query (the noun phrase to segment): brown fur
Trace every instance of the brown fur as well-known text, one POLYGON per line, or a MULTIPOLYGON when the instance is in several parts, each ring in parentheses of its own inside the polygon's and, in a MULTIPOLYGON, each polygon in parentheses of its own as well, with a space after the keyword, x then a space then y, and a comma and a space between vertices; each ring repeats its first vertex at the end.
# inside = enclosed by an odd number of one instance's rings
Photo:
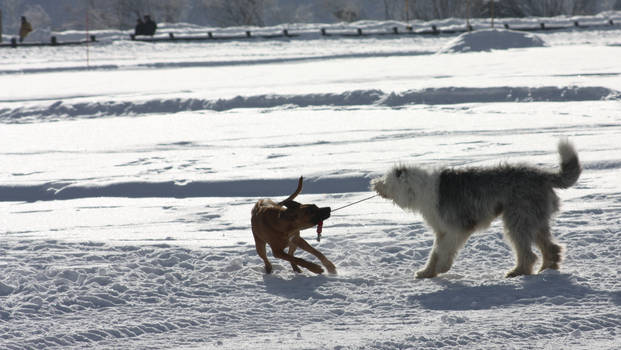
POLYGON ((300 266, 319 274, 324 272, 323 268, 319 265, 293 256, 294 252, 298 247, 312 254, 318 258, 330 273, 336 273, 335 266, 321 253, 308 244, 300 235, 300 231, 314 226, 330 216, 330 207, 319 208, 313 204, 301 204, 292 200, 301 192, 303 179, 301 176, 296 191, 284 201, 277 203, 268 199, 260 199, 252 209, 251 224, 257 252, 264 262, 267 274, 272 272, 272 266, 266 255, 266 244, 270 245, 274 257, 289 261, 294 271, 300 273, 300 266), (289 247, 288 252, 285 252, 285 247, 289 247))

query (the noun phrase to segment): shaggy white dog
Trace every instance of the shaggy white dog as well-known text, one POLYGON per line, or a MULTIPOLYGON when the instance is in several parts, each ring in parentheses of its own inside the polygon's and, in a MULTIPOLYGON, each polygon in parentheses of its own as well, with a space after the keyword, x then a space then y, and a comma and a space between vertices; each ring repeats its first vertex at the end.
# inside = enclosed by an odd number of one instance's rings
POLYGON ((536 244, 542 254, 543 261, 540 271, 546 269, 558 269, 561 258, 561 247, 553 241, 549 223, 552 215, 558 211, 559 200, 553 188, 567 188, 573 185, 580 176, 581 168, 576 151, 568 141, 561 141, 558 146, 561 164, 559 172, 552 172, 525 165, 504 165, 486 168, 442 169, 428 170, 413 166, 395 166, 382 177, 372 180, 371 187, 382 197, 391 200, 402 209, 420 212, 435 234, 435 240, 426 267, 416 273, 416 278, 431 278, 449 270, 458 251, 473 232, 487 228, 496 217, 502 215, 506 235, 515 250, 517 261, 515 268, 507 274, 507 278, 531 273, 537 257, 532 250, 532 245, 536 244))

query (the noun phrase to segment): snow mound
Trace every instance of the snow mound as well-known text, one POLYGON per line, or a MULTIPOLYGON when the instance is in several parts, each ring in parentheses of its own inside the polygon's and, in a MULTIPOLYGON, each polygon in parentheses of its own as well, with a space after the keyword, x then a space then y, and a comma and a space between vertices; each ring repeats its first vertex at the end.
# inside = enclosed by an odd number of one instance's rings
POLYGON ((118 116, 171 113, 206 110, 221 111, 244 108, 276 108, 326 106, 346 107, 351 106, 380 106, 397 107, 416 104, 425 104, 429 105, 442 104, 507 102, 527 102, 554 101, 558 102, 616 100, 621 99, 621 91, 599 86, 568 86, 564 87, 550 86, 531 87, 517 86, 491 86, 489 87, 445 87, 418 89, 396 92, 375 89, 353 90, 335 93, 287 94, 266 94, 216 99, 188 98, 154 99, 139 101, 115 101, 73 102, 57 101, 51 104, 40 104, 29 106, 17 106, 17 108, 0 108, 0 123, 28 123, 108 116, 118 116))
POLYGON ((546 44, 539 36, 529 33, 500 29, 485 29, 464 33, 447 43, 439 52, 440 53, 468 52, 475 51, 480 51, 503 50, 513 48, 542 47, 546 44))

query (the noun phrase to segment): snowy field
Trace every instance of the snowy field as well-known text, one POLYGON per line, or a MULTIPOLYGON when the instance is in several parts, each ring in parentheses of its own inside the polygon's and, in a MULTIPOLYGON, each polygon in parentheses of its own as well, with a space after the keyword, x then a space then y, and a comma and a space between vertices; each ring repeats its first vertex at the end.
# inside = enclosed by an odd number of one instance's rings
MULTIPOLYGON (((615 349, 621 344, 621 179, 621 26, 589 30, 577 29, 536 33, 544 46, 469 52, 467 47, 485 45, 484 36, 388 36, 357 38, 306 36, 295 39, 150 44, 125 40, 126 33, 100 32, 101 43, 86 46, 0 49, 0 268, 0 349, 80 348, 167 349, 615 349), (578 149, 584 171, 575 187, 558 192, 563 206, 553 225, 554 234, 567 250, 561 270, 505 280, 515 261, 498 222, 471 238, 448 273, 430 280, 416 280, 413 273, 424 265, 434 239, 419 215, 407 213, 378 197, 336 212, 324 224, 322 242, 316 242, 314 229, 301 234, 335 263, 338 275, 295 274, 287 263, 270 256, 275 272, 266 276, 250 232, 250 209, 259 198, 283 199, 294 190, 299 176, 307 178, 299 201, 336 208, 371 195, 368 181, 398 162, 450 166, 491 166, 504 162, 527 162, 551 169, 558 168, 557 141, 567 136, 578 149)), ((618 11, 581 21, 621 21, 618 11)), ((170 26, 178 34, 192 34, 205 28, 170 26)), ((392 23, 364 22, 365 29, 391 27, 392 23)), ((59 41, 79 34, 58 32, 59 41)), ((510 23, 539 23, 535 18, 510 23)), ((308 25, 298 30, 319 30, 308 25)))

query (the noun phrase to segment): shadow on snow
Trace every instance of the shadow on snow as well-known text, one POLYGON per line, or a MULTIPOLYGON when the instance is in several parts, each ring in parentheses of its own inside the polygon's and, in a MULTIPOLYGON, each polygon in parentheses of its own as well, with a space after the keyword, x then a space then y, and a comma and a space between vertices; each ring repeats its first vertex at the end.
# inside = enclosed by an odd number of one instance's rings
POLYGON ((504 283, 492 285, 467 286, 462 283, 440 279, 434 281, 442 286, 443 290, 408 297, 408 303, 413 304, 419 304, 425 308, 433 310, 483 310, 512 305, 545 304, 552 305, 560 305, 577 301, 589 295, 600 295, 611 300, 618 305, 621 301, 620 293, 595 290, 586 285, 577 283, 576 278, 568 274, 546 272, 542 274, 522 277, 521 283, 504 283))

